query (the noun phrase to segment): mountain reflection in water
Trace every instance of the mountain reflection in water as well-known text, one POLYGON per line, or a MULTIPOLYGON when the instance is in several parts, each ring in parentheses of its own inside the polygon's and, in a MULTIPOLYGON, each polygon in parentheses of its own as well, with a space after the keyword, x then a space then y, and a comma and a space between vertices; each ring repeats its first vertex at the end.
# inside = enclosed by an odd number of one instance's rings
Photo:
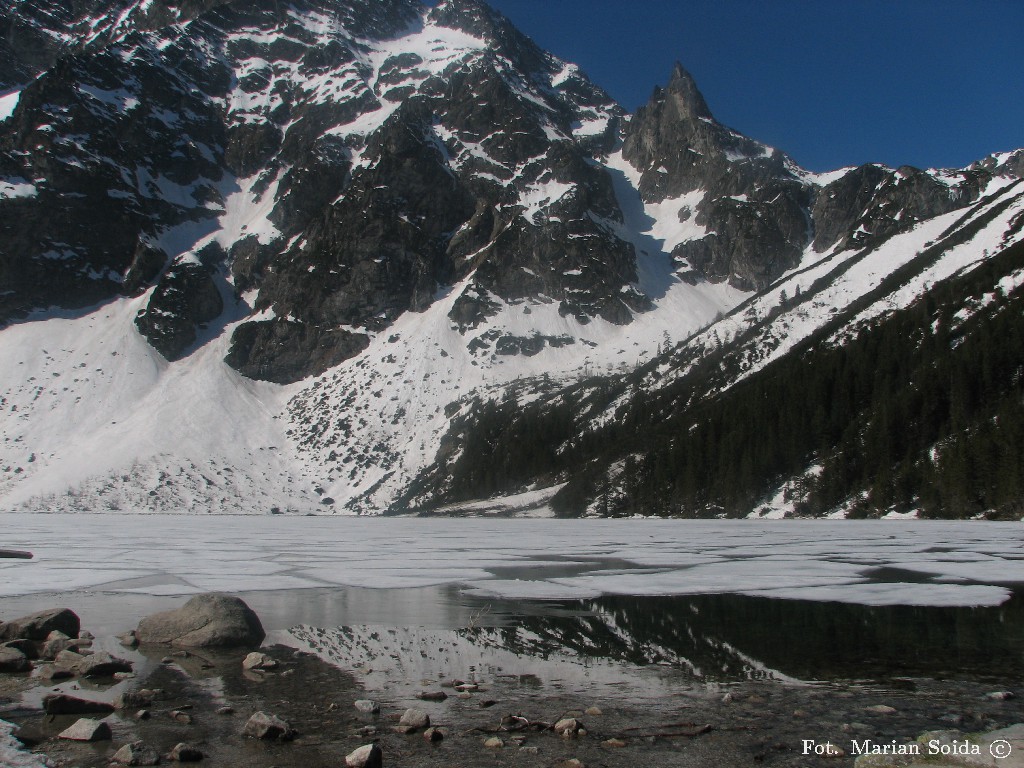
POLYGON ((491 603, 470 626, 453 629, 388 628, 377 625, 323 629, 305 626, 290 630, 296 640, 328 660, 345 667, 372 667, 382 675, 389 664, 391 679, 446 678, 458 664, 476 671, 556 679, 572 678, 571 666, 585 670, 589 679, 612 683, 617 673, 636 667, 679 673, 696 682, 729 682, 756 679, 803 681, 888 680, 899 677, 1019 679, 1024 670, 1024 597, 1017 593, 1000 607, 954 608, 901 606, 870 606, 725 595, 673 597, 607 596, 589 600, 521 603, 491 603))

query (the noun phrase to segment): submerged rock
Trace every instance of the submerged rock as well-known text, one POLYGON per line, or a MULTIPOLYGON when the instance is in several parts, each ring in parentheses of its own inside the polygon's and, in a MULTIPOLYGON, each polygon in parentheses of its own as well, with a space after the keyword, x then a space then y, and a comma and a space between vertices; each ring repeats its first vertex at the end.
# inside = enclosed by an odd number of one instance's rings
POLYGON ((169 644, 184 647, 248 647, 257 646, 264 640, 265 632, 259 619, 253 611, 239 598, 221 594, 206 594, 193 597, 182 608, 153 615, 142 620, 135 634, 141 643, 169 644))
POLYGON ((421 710, 411 708, 404 712, 399 722, 399 726, 416 730, 426 728, 430 726, 430 720, 429 715, 421 710))

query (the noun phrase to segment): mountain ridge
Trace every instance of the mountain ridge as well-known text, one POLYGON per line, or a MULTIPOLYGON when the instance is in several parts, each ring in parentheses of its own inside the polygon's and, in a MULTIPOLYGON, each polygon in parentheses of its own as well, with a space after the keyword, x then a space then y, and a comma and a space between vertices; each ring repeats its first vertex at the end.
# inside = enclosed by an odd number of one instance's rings
MULTIPOLYGON (((92 18, 93 37, 67 47, 19 93, 11 115, 0 122, 0 205, 8 210, 0 256, 0 307, 12 378, 3 404, 23 414, 4 428, 3 504, 16 508, 150 508, 375 512, 406 509, 416 493, 452 500, 435 476, 460 451, 457 436, 472 408, 511 391, 540 391, 655 363, 669 374, 676 344, 699 361, 712 347, 694 338, 737 337, 727 329, 791 307, 798 284, 805 304, 817 293, 797 277, 832 264, 817 280, 834 283, 861 258, 897 239, 903 257, 927 250, 924 223, 1016 204, 1007 191, 1024 169, 1024 151, 994 155, 961 170, 888 169, 874 164, 830 174, 809 174, 784 154, 719 124, 683 66, 631 117, 575 67, 540 50, 502 16, 477 0, 447 0, 433 7, 397 0, 387 5, 319 0, 287 6, 208 1, 174 11, 156 2, 124 4, 112 26, 92 18), (41 322, 38 306, 56 304, 84 319, 101 315, 145 343, 115 348, 149 377, 146 392, 126 383, 127 371, 95 370, 107 392, 121 392, 143 426, 136 441, 138 472, 73 458, 82 444, 116 444, 118 430, 104 427, 105 438, 58 429, 60 445, 38 431, 40 387, 19 375, 32 344, 46 344, 41 322), (185 381, 189 365, 219 398, 253 397, 252 449, 230 437, 195 439, 196 429, 238 430, 248 411, 235 409, 227 422, 185 381), (152 413, 157 392, 181 414, 168 442, 152 413), (257 501, 224 475, 245 466, 257 501)), ((37 377, 63 378, 85 363, 70 345, 61 362, 33 364, 37 377)), ((99 385, 89 381, 91 395, 52 389, 52 413, 69 414, 77 396, 94 408, 99 385)), ((108 329, 81 344, 94 356, 112 339, 108 329)), ((539 474, 524 485, 565 484, 566 477, 539 474)), ((1012 233, 1015 219, 1008 213, 991 226, 1012 233)), ((521 491, 524 483, 483 493, 521 491)))

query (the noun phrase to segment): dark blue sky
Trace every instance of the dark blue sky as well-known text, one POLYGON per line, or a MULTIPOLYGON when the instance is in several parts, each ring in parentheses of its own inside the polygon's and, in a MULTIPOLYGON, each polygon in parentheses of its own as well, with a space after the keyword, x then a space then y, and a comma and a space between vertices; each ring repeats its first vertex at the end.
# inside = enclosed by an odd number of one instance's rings
POLYGON ((631 112, 647 100, 655 84, 664 84, 676 59, 693 74, 714 114, 722 123, 785 151, 803 166, 816 171, 869 162, 926 167, 961 167, 988 154, 1024 146, 1024 0, 627 0, 488 0, 544 48, 577 64, 631 112))

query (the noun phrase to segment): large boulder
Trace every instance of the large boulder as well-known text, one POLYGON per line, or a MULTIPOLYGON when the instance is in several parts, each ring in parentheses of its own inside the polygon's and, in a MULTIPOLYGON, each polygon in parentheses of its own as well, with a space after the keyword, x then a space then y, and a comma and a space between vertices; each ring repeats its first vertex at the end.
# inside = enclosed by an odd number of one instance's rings
POLYGON ((182 608, 153 615, 142 620, 135 633, 141 643, 169 644, 182 647, 257 647, 264 640, 265 632, 257 615, 239 598, 221 594, 204 594, 192 598, 182 608))
POLYGON ((77 637, 80 630, 80 619, 73 611, 63 608, 54 608, 32 614, 0 625, 0 639, 7 640, 23 639, 35 641, 45 641, 51 632, 58 631, 69 637, 77 637))

